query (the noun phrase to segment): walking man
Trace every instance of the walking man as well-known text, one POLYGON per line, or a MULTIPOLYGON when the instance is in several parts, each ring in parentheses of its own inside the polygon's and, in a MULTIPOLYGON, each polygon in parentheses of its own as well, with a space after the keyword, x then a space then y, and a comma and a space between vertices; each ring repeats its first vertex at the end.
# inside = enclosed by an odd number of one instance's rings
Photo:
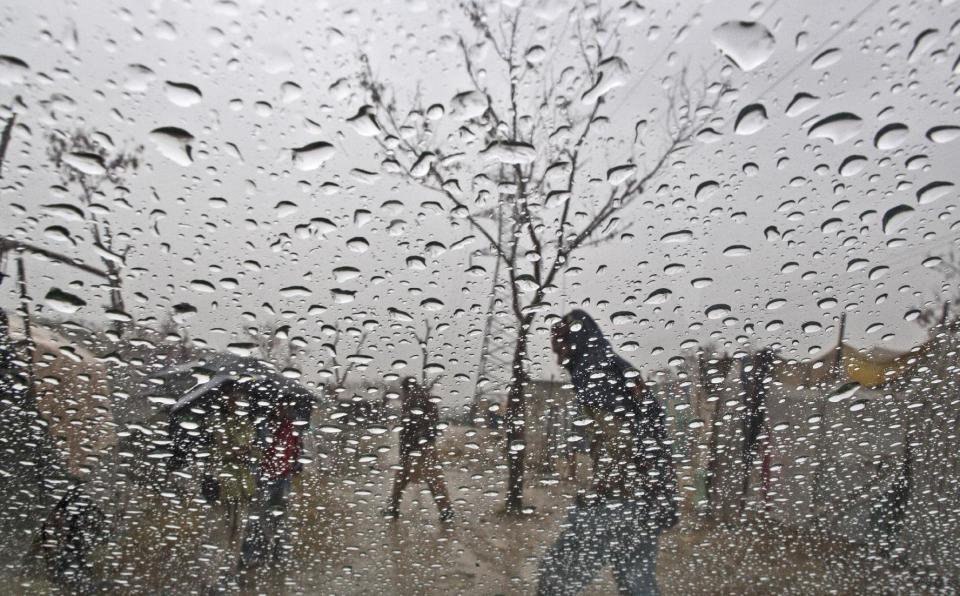
POLYGON ((677 518, 676 477, 666 432, 664 408, 646 388, 637 370, 615 353, 594 320, 582 310, 574 310, 553 326, 551 344, 561 364, 569 372, 579 404, 590 419, 593 474, 591 490, 579 496, 562 532, 540 563, 538 593, 544 595, 576 594, 585 588, 604 567, 611 565, 620 593, 635 595, 658 595, 655 571, 658 537, 663 530, 675 524, 677 518))
POLYGON ((439 408, 426 389, 413 377, 406 377, 403 382, 401 394, 400 468, 395 475, 390 505, 384 512, 385 517, 396 519, 399 515, 399 507, 403 491, 409 483, 425 481, 440 511, 441 521, 449 521, 453 516, 453 511, 435 444, 439 434, 439 408))

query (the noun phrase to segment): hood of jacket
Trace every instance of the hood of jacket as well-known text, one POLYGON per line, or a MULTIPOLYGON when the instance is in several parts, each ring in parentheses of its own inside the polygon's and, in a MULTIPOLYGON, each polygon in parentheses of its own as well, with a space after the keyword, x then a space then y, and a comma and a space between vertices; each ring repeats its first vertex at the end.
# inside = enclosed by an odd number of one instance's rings
POLYGON ((570 374, 578 400, 583 405, 615 412, 634 408, 633 389, 626 384, 631 376, 640 384, 639 375, 635 369, 615 352, 595 321, 590 315, 581 310, 573 310, 564 317, 564 322, 568 328, 565 338, 568 349, 568 357, 564 365, 570 374))

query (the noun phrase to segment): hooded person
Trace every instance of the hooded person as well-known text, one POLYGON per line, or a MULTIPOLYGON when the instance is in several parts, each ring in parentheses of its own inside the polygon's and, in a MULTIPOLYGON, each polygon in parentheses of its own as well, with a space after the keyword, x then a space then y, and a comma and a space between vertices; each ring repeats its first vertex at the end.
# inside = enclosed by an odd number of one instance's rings
POLYGON ((573 310, 552 328, 551 345, 561 364, 569 373, 578 404, 589 419, 592 439, 590 449, 593 462, 592 484, 588 492, 579 496, 561 534, 540 563, 538 594, 575 594, 585 588, 605 566, 612 566, 620 592, 628 594, 658 594, 654 568, 660 532, 675 524, 677 519, 676 476, 666 429, 666 416, 662 406, 646 387, 638 371, 616 353, 594 320, 583 310, 573 310))

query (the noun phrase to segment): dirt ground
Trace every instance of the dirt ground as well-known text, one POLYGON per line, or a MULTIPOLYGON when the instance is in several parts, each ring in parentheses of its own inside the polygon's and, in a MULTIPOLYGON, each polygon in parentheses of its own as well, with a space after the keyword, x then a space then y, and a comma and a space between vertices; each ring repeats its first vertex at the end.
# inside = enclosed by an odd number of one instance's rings
MULTIPOLYGON (((457 515, 452 524, 442 524, 424 486, 408 488, 398 521, 382 518, 397 457, 396 450, 357 448, 364 455, 344 454, 353 464, 340 473, 320 472, 321 465, 308 465, 291 496, 285 563, 241 578, 234 570, 241 537, 231 537, 225 510, 209 506, 190 487, 197 483, 181 478, 180 489, 157 493, 131 487, 122 496, 116 510, 124 512, 111 543, 99 548, 93 562, 101 588, 113 593, 207 594, 220 592, 250 594, 534 594, 538 561, 558 533, 575 487, 571 482, 529 473, 525 500, 535 511, 519 518, 500 513, 507 474, 499 453, 487 436, 464 438, 465 429, 449 429, 440 445, 447 459, 446 475, 457 515)), ((657 572, 662 594, 842 594, 944 591, 924 586, 923 578, 872 559, 869 549, 759 521, 729 527, 706 523, 690 512, 660 540, 657 572)), ((56 589, 40 577, 18 571, 17 562, 8 558, 0 576, 7 593, 48 593, 56 589)), ((610 573, 605 570, 586 594, 617 593, 610 573)))

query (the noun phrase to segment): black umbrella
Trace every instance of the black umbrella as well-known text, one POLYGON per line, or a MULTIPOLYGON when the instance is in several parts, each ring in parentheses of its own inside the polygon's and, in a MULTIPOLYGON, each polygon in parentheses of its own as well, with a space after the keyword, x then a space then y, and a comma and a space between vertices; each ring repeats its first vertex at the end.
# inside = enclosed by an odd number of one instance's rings
POLYGON ((309 425, 310 415, 317 400, 317 395, 295 380, 284 376, 267 362, 220 352, 212 352, 198 359, 159 371, 151 376, 163 382, 161 392, 175 400, 170 410, 170 433, 173 440, 173 469, 180 467, 197 445, 207 440, 201 428, 206 425, 210 407, 220 394, 222 385, 229 381, 235 382, 238 389, 247 396, 246 414, 263 421, 281 405, 285 405, 296 426, 304 427, 309 425))
POLYGON ((221 385, 228 380, 235 381, 245 393, 254 400, 252 407, 258 410, 271 409, 282 403, 292 407, 295 417, 309 419, 309 412, 317 401, 317 395, 295 380, 285 376, 268 363, 253 358, 243 357, 221 352, 212 352, 204 357, 159 371, 152 376, 163 381, 162 392, 176 400, 171 409, 171 414, 176 414, 204 401, 206 397, 217 393, 221 385))

